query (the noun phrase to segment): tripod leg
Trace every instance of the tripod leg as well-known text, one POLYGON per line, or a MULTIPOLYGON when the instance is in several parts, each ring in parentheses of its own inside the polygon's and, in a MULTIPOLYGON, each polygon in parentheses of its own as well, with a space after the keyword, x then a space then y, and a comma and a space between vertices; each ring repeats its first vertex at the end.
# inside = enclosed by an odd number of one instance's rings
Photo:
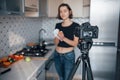
POLYGON ((81 60, 83 61, 82 70, 82 80, 85 80, 86 76, 86 68, 87 66, 85 60, 81 60))
POLYGON ((86 61, 87 65, 87 80, 94 80, 93 77, 93 76, 90 63, 89 56, 87 59, 87 63, 86 61))
POLYGON ((81 57, 78 57, 78 58, 70 74, 67 80, 72 80, 75 73, 81 61, 81 57))

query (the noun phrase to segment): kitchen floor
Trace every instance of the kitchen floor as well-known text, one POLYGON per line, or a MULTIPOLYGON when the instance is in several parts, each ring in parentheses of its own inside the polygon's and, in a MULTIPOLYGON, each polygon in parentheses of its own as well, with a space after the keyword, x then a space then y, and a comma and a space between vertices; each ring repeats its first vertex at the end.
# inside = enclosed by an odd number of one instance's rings
MULTIPOLYGON (((51 73, 47 73, 46 76, 46 80, 59 80, 58 75, 51 73)), ((72 80, 80 80, 82 79, 75 78, 72 80)))
MULTIPOLYGON (((56 78, 53 79, 53 77, 49 77, 45 79, 48 80, 58 80, 60 79, 56 78)), ((82 80, 80 79, 72 79, 75 80, 82 80)))
POLYGON ((52 73, 47 73, 46 76, 46 80, 59 80, 57 75, 52 73))

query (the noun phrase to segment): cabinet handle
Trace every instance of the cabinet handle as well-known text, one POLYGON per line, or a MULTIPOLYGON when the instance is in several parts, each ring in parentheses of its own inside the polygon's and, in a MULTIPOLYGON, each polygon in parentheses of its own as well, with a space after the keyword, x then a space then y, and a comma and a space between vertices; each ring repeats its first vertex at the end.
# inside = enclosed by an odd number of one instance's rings
POLYGON ((53 59, 50 59, 46 65, 45 68, 45 70, 49 70, 49 69, 54 61, 53 59))
POLYGON ((33 80, 38 80, 35 78, 33 78, 33 80))
POLYGON ((41 70, 36 77, 37 79, 39 77, 42 72, 41 70))

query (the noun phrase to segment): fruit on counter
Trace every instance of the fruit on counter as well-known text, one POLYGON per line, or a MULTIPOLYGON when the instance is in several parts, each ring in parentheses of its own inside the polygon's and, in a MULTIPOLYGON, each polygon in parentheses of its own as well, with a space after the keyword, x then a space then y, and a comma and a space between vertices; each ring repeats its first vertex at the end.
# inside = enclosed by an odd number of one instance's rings
POLYGON ((14 55, 14 59, 16 60, 19 60, 19 55, 14 55))
POLYGON ((25 61, 27 62, 30 62, 31 60, 31 58, 29 57, 25 57, 25 61))
POLYGON ((3 67, 7 67, 11 65, 11 63, 9 62, 3 62, 3 67))
POLYGON ((8 58, 6 57, 2 57, 4 58, 1 58, 2 63, 3 62, 7 61, 8 58))
POLYGON ((11 58, 15 60, 16 61, 17 61, 24 58, 24 56, 22 55, 11 55, 7 57, 10 58, 11 58))
POLYGON ((3 60, 0 60, 0 64, 2 61, 3 60))
POLYGON ((20 60, 24 58, 24 56, 22 55, 9 55, 9 56, 1 58, 0 61, 0 65, 1 67, 5 67, 5 68, 10 66, 11 64, 15 63, 15 62, 20 60))
POLYGON ((25 57, 23 55, 19 55, 20 59, 23 59, 25 57))
POLYGON ((37 44, 33 42, 29 42, 28 44, 27 42, 27 46, 31 47, 36 45, 37 44))

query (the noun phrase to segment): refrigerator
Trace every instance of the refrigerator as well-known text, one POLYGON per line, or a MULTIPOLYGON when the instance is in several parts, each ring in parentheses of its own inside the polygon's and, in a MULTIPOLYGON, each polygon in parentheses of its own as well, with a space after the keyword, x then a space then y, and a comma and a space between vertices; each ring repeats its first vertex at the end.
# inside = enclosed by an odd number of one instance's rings
POLYGON ((92 71, 94 78, 94 80, 115 80, 116 70, 116 64, 117 48, 118 33, 119 21, 119 3, 120 1, 118 0, 91 0, 90 5, 90 21, 91 25, 95 26, 96 24, 99 28, 99 34, 97 39, 93 39, 93 45, 90 50, 89 53, 91 64, 92 71))
MULTIPOLYGON (((118 38, 117 51, 117 57, 116 61, 117 59, 116 66, 116 79, 114 80, 120 80, 120 75, 119 77, 120 73, 120 11, 119 13, 119 25, 118 34, 118 38)), ((119 4, 119 6, 120 6, 120 5, 119 4)))

